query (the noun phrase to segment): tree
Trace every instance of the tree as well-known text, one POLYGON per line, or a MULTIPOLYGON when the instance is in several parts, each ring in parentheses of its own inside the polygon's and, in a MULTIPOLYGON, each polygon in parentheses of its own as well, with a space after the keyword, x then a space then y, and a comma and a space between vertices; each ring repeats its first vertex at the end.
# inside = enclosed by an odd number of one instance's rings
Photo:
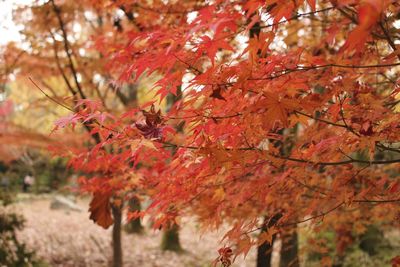
MULTIPOLYGON (((65 1, 48 1, 43 3, 37 2, 17 8, 14 13, 16 23, 26 25, 21 33, 23 44, 11 44, 5 48, 7 53, 4 57, 9 64, 5 64, 4 79, 12 72, 17 78, 17 85, 20 86, 26 82, 30 88, 34 87, 41 96, 49 101, 55 103, 66 110, 84 113, 99 103, 107 110, 111 110, 115 113, 122 112, 127 108, 135 108, 137 103, 147 97, 138 96, 138 82, 122 86, 113 83, 113 73, 105 66, 107 62, 104 56, 100 40, 88 41, 87 37, 91 35, 112 37, 114 44, 127 40, 122 32, 140 31, 144 28, 139 27, 131 11, 115 2, 110 7, 108 2, 99 2, 87 1, 76 3, 65 1), (89 101, 94 97, 98 101, 89 101)), ((85 139, 89 146, 99 145, 99 135, 95 133, 91 135, 92 141, 85 139)), ((83 135, 85 130, 90 133, 93 128, 89 119, 78 132, 83 135)), ((114 206, 114 217, 122 218, 117 210, 117 206, 114 206)), ((32 93, 22 95, 29 100, 32 100, 32 93)), ((57 124, 61 129, 65 122, 61 119, 57 124)), ((121 230, 115 230, 113 237, 122 240, 116 236, 121 230)), ((22 119, 26 118, 25 112, 20 112, 22 119)), ((120 248, 119 242, 114 241, 113 245, 120 248)), ((127 194, 136 195, 126 190, 122 195, 127 194)), ((85 153, 85 150, 81 151, 73 153, 85 153)), ((130 190, 135 192, 133 185, 130 190)), ((93 168, 85 171, 92 172, 93 168)), ((113 226, 118 228, 120 223, 113 226)), ((116 262, 123 262, 119 258, 116 262)), ((123 253, 118 251, 117 256, 123 253)), ((118 201, 122 196, 117 196, 118 201)), ((108 116, 105 112, 102 116, 108 116)), ((54 111, 52 106, 49 110, 54 111)), ((83 192, 86 188, 82 187, 83 192)), ((16 98, 21 101, 20 97, 16 98)))
MULTIPOLYGON (((399 130, 398 95, 399 49, 395 41, 397 37, 396 23, 400 10, 400 5, 395 1, 361 0, 283 1, 220 1, 121 1, 112 1, 110 8, 119 7, 129 19, 134 18, 139 31, 121 32, 123 37, 116 42, 114 36, 97 35, 96 47, 108 61, 107 67, 110 73, 117 74, 116 84, 135 81, 144 75, 155 73, 160 77, 153 88, 162 99, 182 86, 183 96, 168 113, 163 114, 150 103, 122 114, 85 100, 81 109, 59 123, 59 127, 81 122, 90 128, 90 133, 98 138, 95 146, 89 151, 75 154, 72 160, 74 166, 96 174, 82 186, 96 195, 92 218, 103 226, 111 223, 109 200, 113 195, 132 190, 131 184, 152 197, 152 204, 144 211, 131 216, 149 215, 158 227, 177 223, 181 214, 195 215, 206 228, 215 228, 229 222, 233 228, 225 234, 226 245, 232 248, 220 249, 220 260, 226 266, 230 265, 232 255, 246 254, 251 247, 272 240, 273 233, 286 233, 302 222, 321 223, 327 228, 340 222, 341 233, 347 233, 350 227, 363 227, 377 221, 383 221, 387 227, 398 224, 399 164, 399 130), (255 240, 250 234, 263 228, 265 233, 255 240), (278 213, 281 217, 266 229, 266 225, 278 213), (182 133, 176 133, 172 128, 182 125, 182 133), (139 170, 133 169, 131 163, 143 165, 139 170), (177 149, 175 154, 169 153, 171 148, 177 149)), ((95 1, 99 7, 106 8, 108 1, 95 1)))
MULTIPOLYGON (((126 95, 123 88, 113 86, 110 82, 110 74, 103 67, 104 63, 103 56, 92 48, 95 44, 89 44, 86 39, 91 34, 113 34, 116 39, 123 26, 122 18, 115 13, 117 9, 107 14, 102 13, 101 6, 89 1, 78 3, 54 1, 47 1, 43 3, 37 2, 17 8, 14 15, 16 23, 25 25, 22 35, 23 43, 15 45, 11 44, 7 46, 4 58, 6 63, 3 78, 7 78, 8 74, 13 73, 17 76, 19 85, 28 83, 30 88, 34 87, 45 98, 70 111, 83 112, 89 102, 84 102, 91 98, 96 97, 103 106, 115 110, 123 110, 123 106, 130 106, 136 101, 135 96, 136 92, 130 92, 126 95), (119 99, 120 104, 113 99, 119 99), (109 94, 116 97, 110 98, 109 94)), ((120 220, 114 224, 113 238, 114 254, 114 266, 122 266, 122 255, 120 234, 122 217, 117 205, 113 205, 114 220, 120 220)), ((100 139, 98 133, 91 134, 92 141, 82 137, 89 145, 98 144, 100 139)), ((89 133, 92 129, 89 123, 84 123, 79 132, 84 136, 83 130, 89 133)), ((27 98, 32 98, 31 92, 27 98)), ((62 124, 62 120, 57 123, 62 124)))
MULTIPOLYGON (((110 54, 112 62, 121 70, 120 81, 140 76, 144 70, 160 74, 158 93, 163 96, 174 90, 188 72, 191 77, 183 98, 168 115, 161 115, 154 111, 144 113, 147 128, 137 127, 136 138, 153 139, 154 150, 151 156, 162 155, 165 147, 175 147, 179 150, 167 164, 150 165, 159 171, 153 177, 157 189, 148 213, 153 215, 162 223, 186 211, 197 215, 203 223, 212 227, 220 225, 224 220, 235 224, 226 237, 237 244, 235 254, 245 253, 254 242, 248 234, 263 226, 258 216, 267 210, 271 217, 280 211, 284 216, 269 230, 279 231, 303 221, 316 221, 334 212, 346 218, 352 212, 342 212, 352 207, 365 212, 360 218, 360 224, 367 224, 376 219, 381 207, 375 204, 390 206, 396 203, 398 159, 398 147, 396 100, 397 86, 393 75, 398 69, 396 46, 393 42, 394 22, 398 13, 398 5, 389 1, 318 2, 286 1, 265 2, 254 1, 225 3, 219 0, 207 5, 197 0, 179 8, 172 3, 155 2, 150 4, 135 2, 132 7, 139 14, 142 9, 148 13, 140 18, 154 26, 149 30, 132 35, 130 45, 110 54), (165 130, 164 124, 173 124, 184 121, 185 141, 167 134, 155 134, 165 130), (246 32, 258 23, 260 30, 258 37, 244 42, 246 32), (292 148, 289 155, 281 156, 281 146, 270 140, 279 140, 283 144, 291 143, 292 148)), ((127 126, 123 121, 117 119, 118 127, 114 128, 120 141, 127 126)), ((396 212, 391 208, 385 220, 394 223, 396 212)))

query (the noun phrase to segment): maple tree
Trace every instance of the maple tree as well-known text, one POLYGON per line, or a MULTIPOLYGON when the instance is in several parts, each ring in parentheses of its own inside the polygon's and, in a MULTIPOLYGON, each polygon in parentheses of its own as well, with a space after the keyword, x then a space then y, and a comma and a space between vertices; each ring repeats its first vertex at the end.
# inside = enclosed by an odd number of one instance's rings
MULTIPOLYGON (((94 46, 101 55, 93 64, 113 82, 113 88, 118 91, 123 84, 137 81, 140 77, 154 74, 158 77, 152 89, 163 99, 176 94, 182 87, 182 96, 167 113, 154 107, 155 101, 124 111, 109 108, 105 101, 88 100, 95 98, 105 99, 96 94, 86 95, 85 84, 79 83, 77 74, 84 75, 85 67, 74 70, 76 104, 73 114, 58 121, 57 128, 81 122, 95 139, 92 149, 68 151, 72 167, 93 175, 80 181, 83 190, 94 194, 90 217, 105 228, 113 223, 110 202, 115 206, 133 190, 151 198, 152 203, 145 211, 127 214, 130 218, 147 215, 153 220, 155 228, 177 224, 184 215, 194 215, 206 230, 218 228, 227 222, 233 228, 226 233, 218 261, 228 267, 236 255, 248 253, 251 247, 273 241, 277 233, 296 238, 296 225, 308 222, 317 228, 334 229, 338 236, 337 247, 339 255, 349 245, 352 231, 361 232, 370 224, 379 222, 382 227, 399 226, 399 145, 398 80, 400 55, 398 22, 400 7, 397 1, 357 0, 286 1, 282 0, 217 1, 87 1, 83 4, 100 11, 121 10, 127 18, 130 28, 121 31, 121 21, 108 31, 98 31, 91 40, 82 40, 94 46), (257 238, 251 234, 263 230, 257 238)), ((70 48, 66 45, 66 66, 74 66, 70 48)), ((58 16, 51 18, 55 24, 58 16)))
MULTIPOLYGON (((14 12, 14 22, 24 25, 21 35, 22 43, 7 45, 3 58, 4 64, 4 70, 1 77, 6 78, 9 73, 13 73, 17 79, 16 86, 34 88, 33 92, 29 92, 26 97, 6 96, 12 101, 24 109, 15 113, 24 119, 28 119, 30 128, 39 123, 39 131, 45 129, 42 118, 49 117, 47 114, 39 119, 31 120, 32 108, 37 108, 38 104, 26 108, 26 102, 35 102, 33 96, 38 93, 45 99, 36 100, 47 104, 47 112, 57 113, 58 117, 72 110, 78 111, 85 106, 87 98, 97 97, 104 107, 110 106, 114 111, 134 104, 136 100, 136 92, 125 93, 127 88, 113 88, 107 73, 103 71, 102 55, 91 48, 84 38, 95 32, 109 32, 113 33, 115 18, 103 13, 91 5, 70 2, 65 3, 47 2, 37 2, 24 6, 18 7, 14 12), (24 110, 29 110, 28 116, 24 110), (113 100, 118 98, 119 102, 113 100)), ((34 140, 30 132, 19 132, 19 139, 15 138, 15 134, 5 133, 4 139, 9 140, 13 138, 20 147, 26 139, 31 147, 36 139, 40 139, 42 147, 53 146, 56 150, 69 151, 65 148, 67 135, 52 134, 51 138, 47 138, 40 135, 34 135, 34 140), (61 145, 54 141, 58 138, 65 143, 61 145)), ((121 225, 116 223, 113 233, 114 262, 122 262, 122 249, 120 239, 121 225)), ((88 144, 100 141, 96 135, 92 136, 92 141, 85 136, 82 131, 90 131, 91 127, 86 125, 77 131, 80 137, 75 134, 74 138, 88 144)), ((82 142, 80 142, 80 146, 70 146, 69 149, 76 151, 83 151, 82 142)), ((114 209, 114 217, 120 213, 120 209, 114 209)), ((57 121, 60 125, 68 120, 61 119, 57 121)), ((11 88, 11 93, 15 92, 22 89, 11 88)), ((91 106, 96 105, 96 101, 92 101, 91 106)), ((99 198, 94 197, 94 202, 99 198)))
MULTIPOLYGON (((13 99, 16 105, 32 101, 32 95, 39 93, 52 112, 64 107, 64 111, 73 111, 85 113, 85 108, 95 109, 99 102, 104 108, 118 112, 128 107, 134 107, 139 103, 152 96, 153 94, 143 93, 140 84, 129 84, 123 87, 116 87, 112 82, 110 73, 104 68, 105 60, 104 56, 93 48, 93 44, 85 39, 90 35, 103 34, 116 40, 123 37, 122 32, 127 29, 136 27, 132 21, 132 15, 121 6, 108 10, 103 10, 96 4, 90 1, 80 3, 56 1, 38 2, 16 8, 14 12, 15 22, 21 25, 25 25, 21 34, 22 44, 9 44, 4 55, 5 74, 1 76, 7 78, 8 72, 17 76, 17 86, 35 88, 33 94, 29 92, 13 99), (92 101, 88 98, 95 98, 99 101, 92 101), (55 109, 54 104, 59 105, 55 109)), ((113 241, 116 258, 122 258, 121 244, 119 235, 121 226, 114 226, 113 235, 117 240, 113 241)), ((62 128, 64 124, 74 120, 74 115, 57 120, 57 126, 62 128)), ((86 137, 81 138, 89 145, 99 144, 99 135, 93 134, 91 143, 86 137)), ((84 131, 90 132, 93 128, 89 123, 85 123, 81 130, 78 125, 78 134, 84 135, 84 131)), ((77 153, 85 153, 87 146, 79 150, 75 146, 70 149, 77 153)), ((111 201, 118 204, 119 208, 112 210, 119 214, 122 206, 122 201, 111 201)), ((22 112, 18 112, 19 116, 28 121, 32 118, 22 112)), ((102 198, 94 197, 93 207, 96 207, 97 200, 102 198)), ((145 83, 153 78, 151 77, 140 79, 145 83)), ((131 198, 135 198, 134 188, 131 193, 131 198)), ((110 195, 103 203, 114 198, 110 195)), ((64 152, 69 151, 62 147, 58 149, 64 152)), ((108 219, 107 227, 114 220, 108 219)), ((101 120, 105 119, 109 115, 105 113, 101 120)), ((39 119, 34 123, 42 123, 39 119)), ((42 130, 47 128, 41 125, 42 130)), ((13 88, 12 92, 18 91, 13 88)), ((159 106, 164 106, 164 102, 159 106)))

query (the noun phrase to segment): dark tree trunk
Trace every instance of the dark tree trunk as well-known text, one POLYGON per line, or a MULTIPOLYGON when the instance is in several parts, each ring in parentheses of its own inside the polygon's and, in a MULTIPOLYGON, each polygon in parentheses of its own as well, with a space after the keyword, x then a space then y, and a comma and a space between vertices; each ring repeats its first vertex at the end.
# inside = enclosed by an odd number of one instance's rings
MULTIPOLYGON (((270 267, 271 265, 272 253, 273 248, 273 244, 276 238, 276 234, 272 235, 272 239, 271 243, 267 242, 265 242, 258 247, 257 254, 257 267, 270 267)), ((271 218, 265 217, 264 218, 263 226, 261 230, 261 234, 268 231, 268 229, 276 224, 278 220, 282 217, 282 214, 278 213, 276 215, 271 218)))
POLYGON ((112 206, 112 214, 114 219, 114 223, 112 231, 112 240, 113 254, 113 258, 111 266, 114 267, 122 267, 123 265, 123 258, 122 249, 121 234, 122 212, 122 211, 121 207, 117 207, 113 205, 112 206))
POLYGON ((273 244, 275 240, 275 235, 274 235, 271 243, 265 242, 257 248, 257 262, 256 266, 259 267, 271 267, 272 252, 273 248, 273 244))
POLYGON ((125 107, 132 108, 137 107, 137 96, 138 84, 136 83, 132 83, 134 84, 129 84, 125 87, 121 88, 113 87, 115 91, 116 95, 120 101, 125 107))
POLYGON ((179 227, 176 225, 175 225, 171 227, 171 228, 164 231, 161 244, 161 249, 165 251, 167 250, 169 251, 173 251, 178 252, 182 251, 182 248, 180 244, 179 235, 179 227))
POLYGON ((298 248, 298 235, 297 228, 294 228, 287 232, 282 235, 282 247, 281 252, 280 267, 299 267, 298 248))
POLYGON ((384 248, 391 246, 390 245, 384 236, 384 232, 376 225, 371 225, 367 227, 367 231, 358 237, 360 239, 360 243, 359 245, 360 249, 367 253, 372 257, 379 253, 379 251, 383 249, 384 248))
MULTIPOLYGON (((162 250, 166 250, 178 252, 183 250, 180 244, 179 235, 179 228, 175 223, 170 229, 164 230, 161 244, 161 248, 162 250)), ((170 94, 167 97, 167 110, 170 110, 175 103, 181 99, 182 99, 182 90, 180 85, 177 89, 176 95, 170 94)), ((177 132, 181 132, 182 130, 182 125, 178 125, 176 128, 177 132)), ((176 150, 173 149, 171 152, 172 155, 176 153, 176 150)))
MULTIPOLYGON (((142 233, 144 229, 141 223, 141 222, 140 218, 135 218, 126 224, 125 229, 126 232, 129 233, 133 233, 138 234, 142 233)), ((141 205, 140 200, 136 197, 134 197, 130 199, 128 203, 130 212, 139 211, 141 210, 141 205)))

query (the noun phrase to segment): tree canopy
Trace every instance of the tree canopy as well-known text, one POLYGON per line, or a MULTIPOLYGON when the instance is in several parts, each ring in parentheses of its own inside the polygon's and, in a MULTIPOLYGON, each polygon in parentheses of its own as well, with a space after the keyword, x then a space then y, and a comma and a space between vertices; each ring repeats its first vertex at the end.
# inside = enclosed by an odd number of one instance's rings
MULTIPOLYGON (((400 183, 399 179, 400 147, 399 85, 400 57, 399 35, 400 5, 397 1, 381 0, 273 0, 155 1, 109 0, 61 1, 51 0, 29 9, 29 15, 18 15, 22 22, 28 19, 33 22, 23 30, 30 47, 21 55, 18 76, 33 78, 32 88, 42 89, 50 99, 72 112, 56 121, 56 129, 82 124, 92 138, 92 146, 58 152, 70 159, 71 166, 90 175, 80 179, 81 189, 94 195, 91 205, 91 219, 107 229, 112 223, 110 204, 118 205, 132 190, 151 199, 151 206, 140 212, 130 213, 129 217, 150 216, 156 228, 180 223, 180 216, 190 215, 196 217, 206 231, 228 224, 232 227, 226 234, 219 258, 226 267, 230 264, 233 255, 247 254, 250 248, 272 239, 272 235, 306 222, 317 228, 330 228, 342 233, 349 229, 361 232, 370 224, 379 222, 381 227, 399 225, 400 183), (156 93, 157 97, 139 105, 126 105, 122 94, 127 87, 150 75, 155 82, 145 89, 156 93), (63 89, 59 91, 57 85, 48 86, 43 78, 49 75, 57 76, 63 89), (161 100, 175 96, 176 100, 168 110, 158 107, 161 100), (256 239, 252 234, 267 225, 269 229, 256 239), (123 107, 109 100, 110 93, 120 99, 123 107)), ((346 234, 342 234, 341 246, 346 247, 346 234)))

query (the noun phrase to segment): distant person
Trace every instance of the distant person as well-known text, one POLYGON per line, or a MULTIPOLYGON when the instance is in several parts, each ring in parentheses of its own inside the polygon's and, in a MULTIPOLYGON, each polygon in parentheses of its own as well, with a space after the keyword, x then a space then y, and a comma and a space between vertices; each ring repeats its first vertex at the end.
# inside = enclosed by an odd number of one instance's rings
POLYGON ((23 192, 28 192, 30 187, 34 184, 34 177, 29 174, 27 175, 26 175, 23 181, 23 192))

